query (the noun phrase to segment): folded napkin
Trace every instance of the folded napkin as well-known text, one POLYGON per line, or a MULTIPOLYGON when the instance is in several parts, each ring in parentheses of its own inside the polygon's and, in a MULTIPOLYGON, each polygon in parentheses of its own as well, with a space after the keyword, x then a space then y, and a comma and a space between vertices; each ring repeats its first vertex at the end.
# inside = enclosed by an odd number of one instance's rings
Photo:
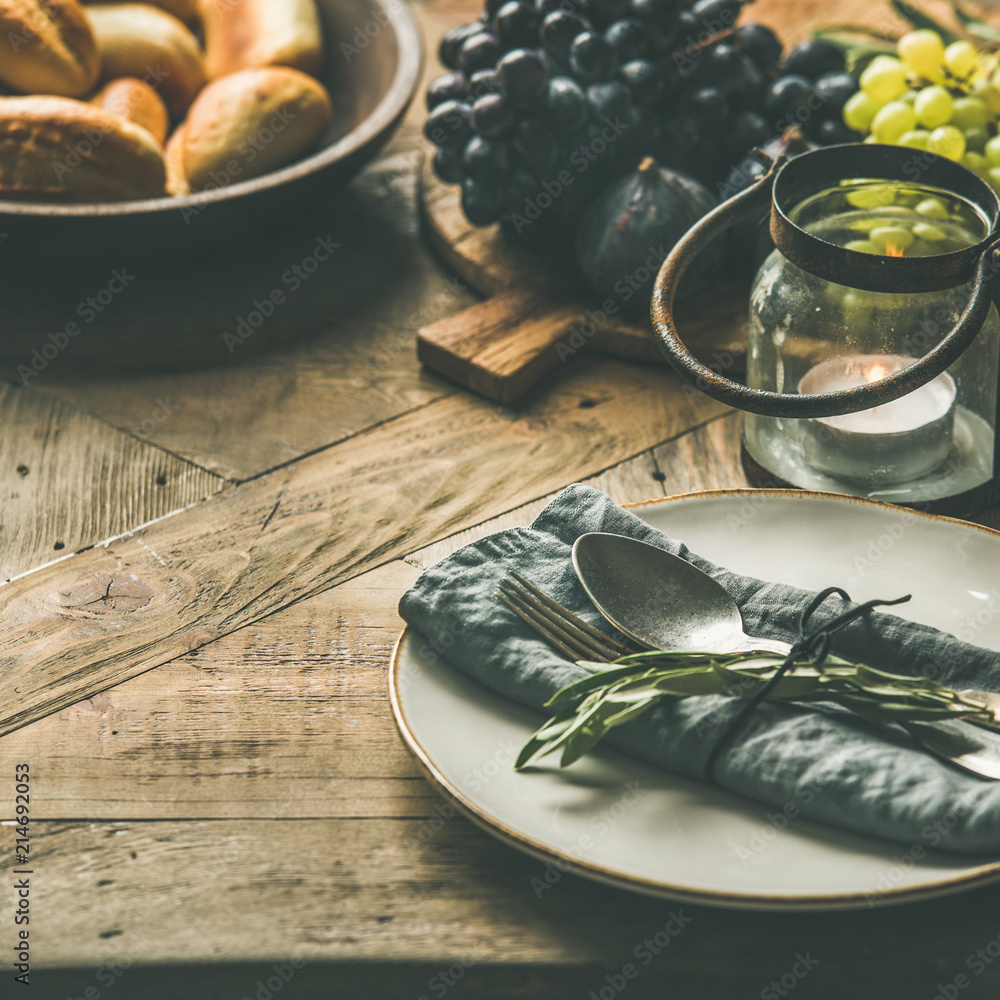
MULTIPOLYGON (((556 691, 588 674, 553 649, 492 595, 508 569, 513 569, 592 625, 608 628, 577 582, 569 556, 576 537, 587 532, 612 532, 647 541, 684 558, 719 581, 738 602, 749 635, 794 642, 801 612, 813 595, 802 590, 733 573, 702 558, 618 506, 605 494, 578 484, 563 490, 529 527, 505 530, 465 546, 422 574, 400 602, 400 615, 427 638, 431 649, 493 690, 539 711, 556 691)), ((766 701, 756 707, 715 763, 715 777, 719 785, 780 808, 792 801, 811 819, 916 845, 935 846, 962 853, 1000 852, 1000 782, 983 781, 929 755, 901 728, 876 726, 833 704, 813 707, 766 701)), ((927 676, 955 688, 1000 689, 1000 654, 967 644, 948 634, 883 613, 871 613, 835 635, 831 652, 843 658, 898 673, 927 676)), ((608 741, 644 760, 688 776, 703 777, 709 752, 745 701, 730 696, 701 696, 665 703, 608 734, 608 741)), ((809 627, 820 627, 849 606, 832 597, 814 614, 809 627)))

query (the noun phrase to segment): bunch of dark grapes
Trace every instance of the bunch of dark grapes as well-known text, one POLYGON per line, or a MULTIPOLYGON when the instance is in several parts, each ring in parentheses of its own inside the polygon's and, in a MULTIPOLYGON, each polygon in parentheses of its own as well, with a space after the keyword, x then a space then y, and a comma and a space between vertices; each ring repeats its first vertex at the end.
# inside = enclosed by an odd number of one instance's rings
POLYGON ((737 24, 744 0, 563 0, 488 0, 480 21, 452 29, 442 39, 438 57, 449 71, 429 84, 426 135, 437 147, 433 163, 438 178, 462 186, 462 207, 468 219, 478 226, 502 220, 519 232, 541 218, 539 229, 573 225, 603 187, 648 155, 715 188, 747 152, 790 125, 804 125, 820 142, 841 141, 828 124, 840 120, 841 95, 818 97, 825 81, 812 79, 815 67, 842 77, 843 59, 833 68, 825 42, 817 43, 828 61, 795 57, 783 78, 779 73, 782 45, 772 31, 758 24, 737 24), (820 110, 830 103, 820 138, 820 110))

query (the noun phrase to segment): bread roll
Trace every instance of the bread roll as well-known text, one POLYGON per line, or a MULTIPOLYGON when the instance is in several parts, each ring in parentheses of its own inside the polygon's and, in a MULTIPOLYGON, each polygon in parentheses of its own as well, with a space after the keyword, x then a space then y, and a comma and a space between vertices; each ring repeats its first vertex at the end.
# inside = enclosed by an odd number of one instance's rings
POLYGON ((0 81, 16 91, 28 94, 41 93, 72 97, 82 96, 96 84, 100 67, 98 47, 90 26, 77 0, 0 0, 0 36, 3 40, 3 54, 0 58, 0 81))
POLYGON ((328 94, 318 81, 296 70, 282 67, 243 70, 216 80, 205 87, 192 106, 185 122, 183 169, 192 190, 221 186, 259 176, 293 162, 315 145, 330 126, 332 110, 328 94))
POLYGON ((322 34, 315 0, 199 0, 206 49, 205 64, 208 77, 214 79, 243 69, 275 65, 289 66, 313 75, 318 75, 322 60, 322 34))
POLYGON ((173 196, 182 196, 192 193, 184 169, 184 142, 186 127, 183 123, 172 134, 166 145, 164 154, 167 176, 166 188, 168 193, 173 196))
MULTIPOLYGON (((188 24, 193 24, 199 17, 196 0, 147 0, 148 4, 162 9, 188 24)), ((84 4, 130 2, 130 0, 83 0, 84 4)))
POLYGON ((166 171, 160 148, 147 130, 93 105, 57 96, 0 98, 0 197, 30 200, 57 200, 77 202, 114 201, 150 198, 165 194, 166 171))
POLYGON ((169 113, 160 95, 144 82, 135 78, 126 77, 114 80, 104 86, 91 102, 105 109, 147 129, 160 146, 164 144, 169 128, 169 113))
POLYGON ((88 6, 86 12, 97 40, 102 62, 101 74, 104 81, 122 77, 135 77, 141 79, 161 94, 172 116, 181 117, 205 82, 201 53, 196 38, 180 20, 164 11, 146 4, 122 3, 88 6))

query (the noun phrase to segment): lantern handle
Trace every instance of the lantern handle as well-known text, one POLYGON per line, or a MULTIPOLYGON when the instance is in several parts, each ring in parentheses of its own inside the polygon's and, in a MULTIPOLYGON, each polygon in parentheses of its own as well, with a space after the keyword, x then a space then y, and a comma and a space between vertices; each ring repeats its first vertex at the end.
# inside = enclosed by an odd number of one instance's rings
POLYGON ((977 336, 992 304, 992 286, 1000 266, 1000 234, 985 248, 976 266, 971 296, 957 322, 938 345, 913 364, 893 374, 855 388, 815 394, 781 393, 752 388, 734 381, 698 361, 678 337, 673 309, 678 282, 700 251, 732 225, 740 211, 770 197, 783 157, 772 160, 766 173, 745 190, 724 201, 695 224, 674 247, 661 266, 654 285, 651 312, 654 333, 670 364, 688 383, 715 400, 740 410, 773 417, 794 418, 830 417, 867 409, 903 397, 938 376, 956 361, 977 336))

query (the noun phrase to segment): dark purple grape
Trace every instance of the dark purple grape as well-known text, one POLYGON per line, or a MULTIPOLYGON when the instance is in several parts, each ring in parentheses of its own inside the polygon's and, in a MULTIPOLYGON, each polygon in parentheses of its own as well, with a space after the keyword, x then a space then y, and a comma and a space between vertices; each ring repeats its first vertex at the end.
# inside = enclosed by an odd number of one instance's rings
POLYGON ((525 119, 517 124, 512 145, 518 156, 531 173, 543 176, 555 166, 559 158, 560 148, 556 135, 542 123, 534 119, 525 119))
POLYGON ((526 206, 534 201, 541 185, 538 180, 520 168, 515 168, 501 190, 502 208, 509 215, 517 214, 523 216, 526 206))
POLYGON ((538 42, 539 16, 532 7, 517 0, 509 0, 498 9, 494 23, 496 31, 504 48, 508 49, 535 46, 538 42))
POLYGON ((845 63, 843 51, 833 43, 821 38, 813 38, 796 45, 786 55, 783 66, 783 75, 799 75, 812 80, 829 73, 843 72, 845 63))
POLYGON ((741 52, 739 66, 735 77, 727 91, 727 97, 732 111, 759 111, 763 103, 764 93, 768 85, 768 80, 749 56, 741 52))
POLYGON ((467 93, 468 99, 473 101, 483 96, 500 93, 501 87, 499 76, 494 69, 484 69, 472 74, 468 84, 467 93))
POLYGON ((620 67, 617 78, 630 89, 634 104, 650 104, 655 102, 662 88, 662 78, 656 66, 648 60, 634 60, 620 67))
POLYGON ((776 127, 783 129, 812 114, 809 103, 817 104, 817 100, 810 81, 799 75, 791 75, 778 78, 766 91, 764 103, 764 112, 776 127))
POLYGON ((839 117, 835 119, 829 118, 818 121, 815 127, 810 130, 810 137, 821 145, 836 145, 846 143, 859 142, 863 139, 860 134, 851 130, 839 117))
POLYGON ((493 33, 486 31, 480 31, 465 40, 462 44, 459 53, 459 68, 469 76, 479 70, 492 68, 500 57, 502 52, 499 40, 493 33))
POLYGON ((641 22, 653 41, 661 50, 671 43, 677 33, 680 23, 681 6, 673 0, 629 0, 629 16, 641 22))
POLYGON ((684 95, 679 109, 685 114, 701 122, 714 128, 723 126, 729 114, 729 106, 724 95, 719 89, 706 87, 691 91, 684 95))
POLYGON ((735 153, 741 155, 767 141, 773 134, 772 129, 762 115, 753 111, 743 111, 735 116, 729 124, 730 146, 735 153))
POLYGON ((462 150, 443 148, 436 151, 432 160, 432 166, 435 174, 438 178, 446 183, 455 184, 460 184, 466 175, 462 161, 462 150))
POLYGON ((482 17, 482 21, 488 25, 493 23, 500 9, 507 0, 485 0, 484 8, 482 17))
POLYGON ((541 29, 541 38, 547 50, 558 60, 564 64, 568 63, 570 48, 574 40, 579 34, 592 30, 591 25, 581 16, 560 10, 547 15, 543 21, 541 29))
POLYGON ((535 10, 542 19, 549 14, 558 11, 566 11, 568 6, 573 6, 573 4, 567 4, 566 0, 535 0, 535 10))
POLYGON ((624 64, 632 61, 644 59, 650 54, 650 43, 642 24, 637 20, 628 18, 616 21, 605 30, 604 37, 616 52, 620 64, 624 64))
POLYGON ((720 42, 704 50, 696 59, 692 78, 703 86, 710 86, 728 92, 737 83, 742 67, 741 54, 734 45, 724 42, 720 42))
POLYGON ((514 115, 507 101, 501 94, 491 94, 478 98, 472 106, 471 115, 471 124, 474 131, 479 135, 493 139, 499 138, 509 133, 514 123, 514 115))
POLYGON ((499 220, 501 209, 500 199, 495 191, 471 178, 467 178, 463 183, 461 203, 463 212, 469 221, 478 226, 487 226, 499 220))
POLYGON ((525 49, 516 49, 506 54, 497 65, 497 73, 499 77, 502 91, 514 106, 526 106, 532 104, 544 93, 548 78, 545 66, 537 52, 525 49))
POLYGON ((754 23, 747 23, 737 28, 734 34, 735 43, 750 57, 762 72, 769 73, 776 67, 780 59, 782 50, 782 44, 773 31, 762 25, 754 23))
POLYGON ((628 8, 629 0, 583 0, 583 10, 587 18, 595 25, 605 26, 624 17, 628 8))
POLYGON ((655 157, 659 155, 664 138, 662 123, 658 115, 649 108, 633 106, 626 119, 626 128, 620 140, 626 159, 636 163, 645 156, 650 155, 655 157))
POLYGON ((462 148, 472 135, 470 116, 471 110, 468 104, 452 100, 437 105, 429 114, 424 126, 424 136, 439 147, 453 148, 462 148))
POLYGON ((697 35, 701 29, 700 24, 690 10, 684 10, 679 13, 677 28, 677 32, 678 40, 685 45, 693 45, 697 40, 697 35))
POLYGON ((589 112, 589 107, 585 93, 575 80, 564 76, 557 76, 549 80, 542 107, 542 117, 547 124, 558 132, 571 132, 582 126, 586 120, 589 112))
POLYGON ((510 173, 510 158, 506 142, 475 136, 466 144, 462 157, 462 162, 468 175, 486 186, 495 187, 502 183, 510 173))
POLYGON ((613 82, 595 84, 587 88, 587 97, 592 109, 593 115, 598 122, 614 122, 627 116, 632 106, 632 95, 628 88, 617 80, 613 82))
POLYGON ((739 17, 743 0, 699 0, 691 8, 692 15, 698 20, 701 30, 716 34, 733 26, 739 17))
POLYGON ((696 150, 700 141, 701 127, 695 120, 687 116, 679 116, 664 122, 663 130, 667 140, 667 161, 673 166, 680 167, 686 164, 696 150))
POLYGON ((615 51, 602 35, 590 32, 584 32, 577 36, 570 47, 569 62, 574 75, 583 82, 596 82, 612 79, 617 69, 617 59, 615 51))
POLYGON ((459 51, 466 40, 472 36, 481 32, 482 28, 481 23, 457 25, 444 34, 439 46, 439 60, 445 67, 455 70, 459 68, 459 51))
POLYGON ((856 80, 849 74, 845 72, 833 72, 821 76, 814 82, 814 90, 818 98, 823 104, 822 113, 825 118, 839 118, 846 101, 856 92, 858 86, 856 80))
POLYGON ((446 100, 462 100, 466 94, 467 81, 463 73, 456 72, 450 72, 437 77, 428 85, 426 99, 428 111, 446 100))

